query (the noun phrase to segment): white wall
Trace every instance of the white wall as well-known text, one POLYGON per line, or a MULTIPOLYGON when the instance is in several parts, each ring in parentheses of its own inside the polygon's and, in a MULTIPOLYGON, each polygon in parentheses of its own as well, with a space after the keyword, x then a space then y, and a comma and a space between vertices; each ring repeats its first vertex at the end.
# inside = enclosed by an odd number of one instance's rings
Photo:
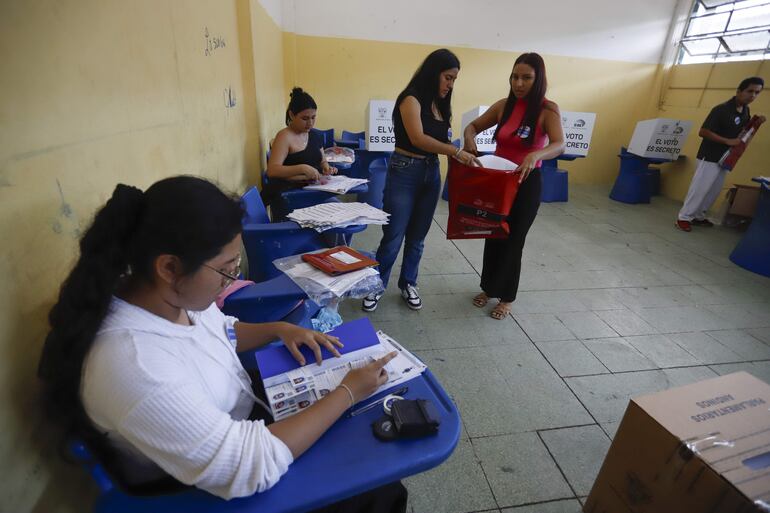
MULTIPOLYGON (((457 46, 508 51, 536 51, 542 54, 648 63, 659 63, 678 0, 586 0, 580 1, 550 0, 532 1, 510 0, 286 0, 280 3, 280 24, 284 30, 310 36, 333 37, 457 46)), ((259 0, 275 19, 279 17, 276 0, 259 0)))

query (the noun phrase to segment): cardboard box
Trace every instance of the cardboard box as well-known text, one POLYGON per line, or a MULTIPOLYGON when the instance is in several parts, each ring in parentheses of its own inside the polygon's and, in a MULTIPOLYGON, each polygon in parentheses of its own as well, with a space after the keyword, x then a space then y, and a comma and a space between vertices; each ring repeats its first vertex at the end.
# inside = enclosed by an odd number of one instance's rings
POLYGON ((631 400, 601 469, 583 509, 587 513, 741 513, 770 511, 770 386, 744 371, 637 398, 631 400))
POLYGON ((628 152, 642 157, 651 158, 673 160, 677 159, 690 131, 692 123, 691 121, 662 118, 657 118, 638 122, 635 129, 628 147, 628 152))
POLYGON ((366 149, 370 151, 393 151, 395 147, 395 138, 392 117, 395 101, 389 100, 370 100, 366 114, 366 149))
MULTIPOLYGON (((496 150, 496 143, 493 139, 497 124, 476 135, 475 139, 477 147, 479 152, 492 153, 496 150)), ((485 105, 480 105, 462 114, 461 131, 458 138, 463 142, 465 128, 474 120, 485 112, 490 107, 485 105)))
POLYGON ((729 192, 728 199, 731 202, 726 214, 753 218, 757 203, 759 199, 760 187, 758 186, 734 184, 729 192))

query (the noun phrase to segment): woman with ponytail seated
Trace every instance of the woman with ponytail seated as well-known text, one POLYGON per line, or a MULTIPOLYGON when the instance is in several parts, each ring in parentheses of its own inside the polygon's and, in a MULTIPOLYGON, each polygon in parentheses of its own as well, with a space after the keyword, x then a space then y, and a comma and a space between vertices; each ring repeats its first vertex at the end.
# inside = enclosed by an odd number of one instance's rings
POLYGON ((317 105, 311 96, 300 88, 294 87, 290 95, 291 98, 286 113, 286 127, 278 132, 271 146, 267 169, 268 182, 262 192, 263 203, 269 205, 284 191, 303 187, 311 183, 319 181, 322 175, 336 174, 336 170, 325 160, 323 152, 323 142, 319 134, 311 130, 314 126, 317 114, 317 105))
MULTIPOLYGON (((64 425, 69 436, 81 436, 120 482, 136 490, 158 490, 152 486, 170 482, 195 486, 223 498, 246 496, 271 488, 288 469, 290 464, 314 443, 349 407, 375 390, 387 377, 383 367, 395 354, 348 373, 339 387, 304 411, 272 424, 259 378, 250 379, 235 352, 251 350, 279 337, 299 362, 305 363, 298 349, 302 344, 311 348, 320 362, 320 345, 337 355, 337 338, 284 323, 247 324, 219 312, 213 300, 240 272, 241 224, 242 210, 238 199, 224 194, 215 185, 200 178, 182 176, 161 180, 145 191, 119 184, 80 241, 80 255, 49 315, 51 330, 46 339, 39 371, 45 383, 49 414, 64 425)), ((379 511, 404 511, 406 492, 399 482, 348 500, 327 511, 368 511, 370 502, 383 505, 379 511)))

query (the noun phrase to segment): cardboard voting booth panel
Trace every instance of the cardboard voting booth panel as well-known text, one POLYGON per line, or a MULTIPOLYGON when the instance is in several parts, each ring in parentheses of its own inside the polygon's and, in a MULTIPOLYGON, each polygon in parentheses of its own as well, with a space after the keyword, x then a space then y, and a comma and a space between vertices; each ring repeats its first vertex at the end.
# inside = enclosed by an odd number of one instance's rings
MULTIPOLYGON (((484 153, 494 153, 497 145, 493 139, 497 124, 477 134, 475 138, 478 151, 484 153)), ((483 114, 489 107, 484 105, 475 107, 462 115, 460 138, 462 145, 463 139, 463 135, 466 127, 475 119, 483 114)))
POLYGON ((676 160, 679 156, 689 134, 692 125, 691 121, 660 118, 638 121, 628 147, 628 152, 642 157, 659 159, 676 160))
POLYGON ((697 513, 769 511, 770 502, 770 386, 746 372, 739 372, 632 399, 629 404, 605 460, 584 507, 584 512, 697 513))
POLYGON ((392 152, 395 147, 395 138, 392 117, 395 101, 387 100, 370 100, 366 114, 366 149, 370 151, 385 151, 392 152))
POLYGON ((580 112, 562 111, 561 115, 565 141, 565 154, 570 155, 587 156, 589 150, 596 117, 596 113, 580 112))

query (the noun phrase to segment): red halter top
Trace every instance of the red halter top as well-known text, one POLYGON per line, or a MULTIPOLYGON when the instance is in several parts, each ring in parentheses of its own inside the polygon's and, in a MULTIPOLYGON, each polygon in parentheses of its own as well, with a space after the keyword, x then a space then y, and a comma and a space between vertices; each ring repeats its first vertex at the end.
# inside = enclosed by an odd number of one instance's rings
MULTIPOLYGON (((522 162, 526 155, 534 151, 541 149, 547 145, 548 139, 539 122, 536 128, 534 140, 532 146, 528 146, 525 141, 529 134, 532 127, 522 125, 527 105, 526 100, 517 100, 513 110, 509 118, 504 125, 501 126, 497 136, 497 142, 495 154, 518 164, 522 162)), ((537 161, 536 167, 541 167, 541 161, 537 161)))

